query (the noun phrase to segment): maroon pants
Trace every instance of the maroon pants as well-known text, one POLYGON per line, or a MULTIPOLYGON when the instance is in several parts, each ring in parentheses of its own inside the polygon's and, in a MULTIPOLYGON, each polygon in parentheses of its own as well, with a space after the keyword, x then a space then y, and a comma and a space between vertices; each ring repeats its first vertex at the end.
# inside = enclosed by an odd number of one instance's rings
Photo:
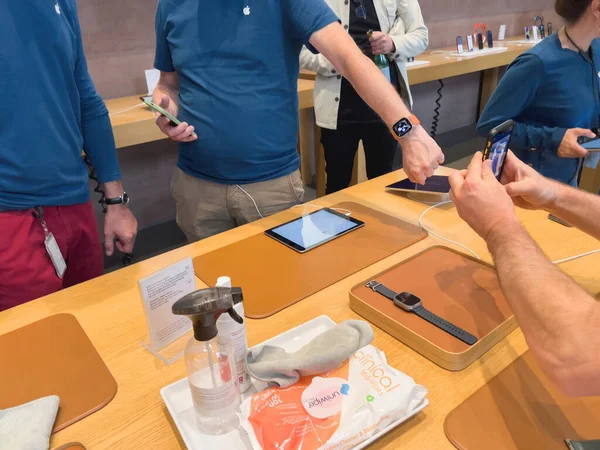
POLYGON ((97 226, 91 202, 84 204, 56 207, 44 207, 44 217, 48 228, 54 235, 67 265, 63 279, 58 278, 44 244, 45 234, 39 219, 35 218, 31 211, 10 211, 0 212, 0 311, 4 310, 90 279, 103 274, 103 254, 97 226))

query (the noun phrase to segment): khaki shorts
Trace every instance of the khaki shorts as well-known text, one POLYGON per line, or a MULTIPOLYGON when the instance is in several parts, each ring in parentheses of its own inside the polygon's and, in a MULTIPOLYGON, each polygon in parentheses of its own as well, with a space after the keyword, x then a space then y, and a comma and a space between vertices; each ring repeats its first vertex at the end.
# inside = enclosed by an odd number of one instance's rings
POLYGON ((176 166, 171 183, 171 191, 176 203, 177 212, 176 217, 177 223, 186 236, 189 242, 193 242, 259 219, 288 209, 303 202, 304 194, 304 188, 299 170, 289 175, 274 180, 237 186, 216 183, 190 176, 176 166))

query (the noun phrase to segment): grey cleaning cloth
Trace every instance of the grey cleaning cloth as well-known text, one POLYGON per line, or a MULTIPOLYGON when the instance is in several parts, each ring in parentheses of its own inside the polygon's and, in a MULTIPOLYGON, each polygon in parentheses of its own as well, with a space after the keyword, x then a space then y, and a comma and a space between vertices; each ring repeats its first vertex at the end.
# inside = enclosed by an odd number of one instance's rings
POLYGON ((48 450, 49 446, 50 438, 59 407, 59 396, 50 396, 41 398, 25 404, 0 411, 0 448, 5 449, 32 450, 48 450))
POLYGON ((266 345, 249 351, 246 357, 246 366, 248 373, 255 378, 283 388, 291 385, 297 382, 300 376, 316 375, 339 368, 354 352, 372 342, 374 335, 371 327, 367 322, 356 320, 350 320, 341 323, 318 336, 295 353, 290 354, 283 349, 278 347, 266 345))

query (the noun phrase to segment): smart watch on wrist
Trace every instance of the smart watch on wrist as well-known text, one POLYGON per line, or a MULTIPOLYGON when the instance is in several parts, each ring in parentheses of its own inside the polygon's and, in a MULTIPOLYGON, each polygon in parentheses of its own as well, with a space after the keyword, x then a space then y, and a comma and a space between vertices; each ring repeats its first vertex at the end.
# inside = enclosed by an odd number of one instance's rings
POLYGON ((114 198, 107 198, 100 200, 101 205, 102 204, 109 205, 126 205, 129 203, 130 199, 127 193, 124 191, 121 196, 114 198))
POLYGON ((408 292, 397 293, 386 287, 383 284, 376 281, 371 281, 366 284, 366 287, 384 296, 389 299, 399 308, 405 311, 415 313, 421 318, 425 320, 456 338, 469 345, 475 344, 478 340, 477 338, 466 331, 429 311, 424 307, 420 298, 408 292))
POLYGON ((395 124, 391 128, 392 135, 398 140, 409 135, 413 131, 416 126, 420 125, 420 120, 413 114, 406 118, 402 118, 395 124))

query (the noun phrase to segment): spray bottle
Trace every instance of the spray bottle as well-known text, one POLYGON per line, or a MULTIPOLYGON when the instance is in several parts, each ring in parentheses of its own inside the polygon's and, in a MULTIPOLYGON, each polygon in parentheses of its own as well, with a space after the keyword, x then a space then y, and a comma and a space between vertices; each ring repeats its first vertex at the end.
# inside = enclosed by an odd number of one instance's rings
MULTIPOLYGON (((219 335, 227 335, 231 340, 233 344, 235 355, 235 363, 237 371, 237 381, 241 394, 248 390, 251 385, 251 379, 246 370, 245 363, 246 355, 248 348, 245 324, 240 324, 228 314, 224 314, 217 320, 217 326, 219 335)), ((219 277, 215 287, 231 288, 231 279, 228 277, 219 277)), ((235 312, 241 317, 244 317, 244 311, 243 302, 238 302, 234 307, 235 312)))
POLYGON ((238 288, 211 288, 197 291, 185 296, 173 305, 172 312, 176 315, 186 315, 193 323, 194 336, 190 340, 184 352, 189 384, 195 409, 198 427, 202 433, 216 435, 226 433, 238 427, 239 423, 236 413, 241 398, 238 384, 236 380, 235 353, 231 339, 226 335, 218 335, 217 321, 221 315, 227 313, 238 323, 243 324, 243 318, 236 313, 234 306, 242 301, 242 291, 238 288))

